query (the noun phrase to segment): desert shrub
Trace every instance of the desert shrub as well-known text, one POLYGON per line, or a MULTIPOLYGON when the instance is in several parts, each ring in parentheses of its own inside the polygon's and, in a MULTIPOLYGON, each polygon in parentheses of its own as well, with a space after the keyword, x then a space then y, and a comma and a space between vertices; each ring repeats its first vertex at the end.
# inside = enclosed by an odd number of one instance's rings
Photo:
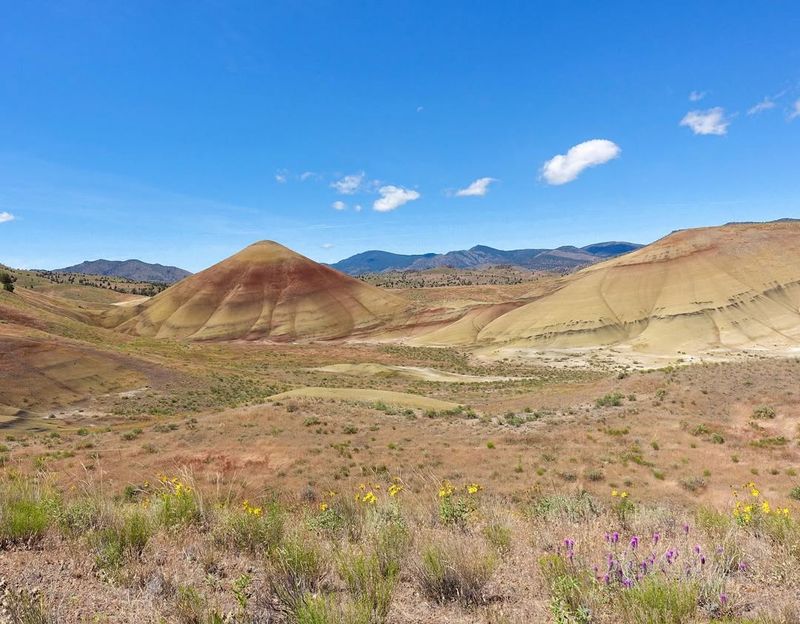
POLYGON ((646 623, 651 624, 680 624, 691 621, 697 609, 698 587, 696 583, 684 580, 675 580, 656 575, 648 575, 640 582, 618 594, 618 604, 623 621, 632 624, 646 623))
POLYGON ((394 567, 384 569, 378 556, 374 554, 366 554, 362 553, 341 554, 338 564, 339 572, 359 611, 368 615, 368 622, 380 623, 384 622, 388 615, 394 589, 397 579, 398 569, 394 567))
POLYGON ((691 492, 698 492, 704 490, 706 486, 706 482, 705 478, 698 476, 691 477, 687 477, 680 480, 680 483, 683 488, 691 492))
POLYGON ((40 593, 26 590, 18 591, 8 590, 4 593, 2 605, 0 609, 0 615, 6 615, 8 624, 57 624, 58 620, 47 604, 44 597, 40 593))
POLYGON ((790 491, 789 495, 792 499, 796 500, 800 500, 800 486, 794 486, 790 491))
POLYGON ((497 521, 493 521, 485 525, 482 532, 485 538, 490 545, 501 554, 507 553, 511 550, 512 536, 512 532, 509 527, 497 521))
POLYGON ((251 553, 264 552, 270 552, 279 546, 283 537, 285 520, 283 511, 277 503, 273 503, 264 507, 252 506, 246 500, 240 509, 228 509, 220 510, 213 532, 214 541, 221 545, 245 550, 251 553))
POLYGON ((484 589, 492 575, 495 567, 495 559, 471 540, 466 538, 458 539, 452 536, 448 539, 439 540, 434 544, 424 545, 415 564, 414 574, 421 590, 430 600, 441 603, 457 601, 464 605, 483 604, 486 600, 484 589))
POLYGON ((759 448, 774 448, 784 446, 788 444, 788 439, 784 436, 775 436, 771 437, 767 437, 757 440, 751 441, 750 445, 759 448))
POLYGON ((198 498, 196 492, 185 481, 176 477, 169 479, 161 477, 161 489, 155 498, 156 513, 158 520, 163 526, 168 527, 191 524, 199 521, 202 515, 198 498))
POLYGON ((12 479, 0 485, 0 539, 0 543, 18 543, 25 542, 30 543, 38 540, 43 537, 58 512, 59 501, 52 493, 45 489, 37 488, 33 484, 20 479, 12 479))
POLYGON ((98 501, 90 498, 79 498, 79 499, 67 502, 60 508, 57 520, 60 529, 69 535, 76 536, 82 535, 100 527, 102 519, 102 511, 98 501))
POLYGON ((208 606, 208 602, 204 595, 191 586, 178 586, 175 596, 175 617, 174 621, 180 624, 222 624, 225 620, 221 614, 215 610, 210 610, 208 606))
POLYGON ((406 557, 411 537, 406 525, 397 519, 382 522, 375 530, 371 541, 379 566, 382 575, 387 578, 396 576, 399 572, 406 557))
POLYGON ((771 407, 766 405, 762 405, 755 408, 752 413, 753 418, 758 419, 773 419, 776 414, 775 410, 771 407))
POLYGON ((555 622, 567 624, 584 624, 591 621, 592 607, 591 586, 586 575, 578 571, 559 555, 544 555, 539 561, 540 570, 549 588, 551 597, 549 606, 555 622))
POLYGON ((598 469, 593 469, 586 472, 586 477, 589 481, 596 482, 602 481, 604 479, 604 475, 602 471, 598 469))
POLYGON ((314 542, 295 536, 282 544, 272 555, 268 564, 268 581, 270 591, 277 601, 283 611, 292 614, 297 614, 303 605, 307 595, 318 593, 329 573, 329 564, 326 556, 314 542))
POLYGON ((595 403, 597 407, 612 407, 621 406, 624 396, 623 394, 617 391, 614 391, 603 396, 597 399, 595 403))
POLYGON ((529 509, 529 514, 535 518, 541 518, 549 521, 563 519, 572 522, 580 522, 599 515, 600 511, 596 501, 586 492, 582 492, 576 495, 546 495, 536 498, 532 503, 529 509))
POLYGON ((5 291, 10 292, 14 292, 14 282, 16 281, 16 277, 9 273, 5 271, 0 271, 0 283, 5 291))
POLYGON ((109 571, 119 570, 126 562, 140 558, 153 533, 153 526, 149 517, 144 513, 138 510, 132 510, 115 519, 111 525, 94 533, 91 538, 96 551, 96 563, 99 568, 109 571))
POLYGON ((343 604, 330 595, 315 595, 309 594, 304 597, 294 615, 294 621, 298 624, 373 624, 370 612, 358 601, 343 604))

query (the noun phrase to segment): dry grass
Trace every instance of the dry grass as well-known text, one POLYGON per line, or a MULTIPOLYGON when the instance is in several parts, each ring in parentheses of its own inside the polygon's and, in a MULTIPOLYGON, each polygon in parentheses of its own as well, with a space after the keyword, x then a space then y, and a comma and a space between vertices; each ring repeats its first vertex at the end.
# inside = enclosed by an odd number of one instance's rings
POLYGON ((761 509, 765 496, 743 489, 741 500, 759 507, 748 519, 733 514, 733 507, 689 513, 677 507, 653 506, 626 498, 536 494, 514 501, 471 484, 421 478, 404 483, 387 478, 363 483, 353 491, 329 492, 313 501, 285 493, 268 500, 239 501, 218 490, 195 486, 190 476, 157 479, 133 497, 94 485, 93 493, 44 488, 38 480, 5 473, 0 491, 0 527, 14 501, 25 499, 45 510, 47 521, 35 547, 7 539, 0 560, 14 596, 13 608, 35 614, 18 622, 53 622, 57 604, 62 621, 76 621, 84 605, 69 601, 70 592, 90 592, 97 617, 126 622, 222 622, 226 616, 241 622, 343 622, 370 624, 389 622, 522 622, 526 621, 658 623, 725 621, 785 622, 794 608, 782 597, 800 589, 800 524, 773 499, 769 512, 761 509), (40 580, 41 595, 23 594, 34 573, 40 580), (461 522, 451 522, 452 508, 464 500, 461 522), (86 578, 76 591, 69 578, 86 578), (120 591, 128 593, 127 605, 120 606, 120 591), (66 572, 56 562, 70 559, 66 572))

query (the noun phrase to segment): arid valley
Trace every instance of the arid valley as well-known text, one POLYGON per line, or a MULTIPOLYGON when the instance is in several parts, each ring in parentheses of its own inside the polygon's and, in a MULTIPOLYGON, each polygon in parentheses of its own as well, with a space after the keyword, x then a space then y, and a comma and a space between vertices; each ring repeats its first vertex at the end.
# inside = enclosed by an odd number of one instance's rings
POLYGON ((228 587, 236 578, 269 607, 252 600, 238 608, 280 616, 284 612, 258 562, 270 539, 288 539, 311 531, 321 550, 394 514, 415 525, 401 539, 407 565, 427 540, 453 539, 470 566, 492 566, 477 594, 464 597, 457 589, 453 603, 426 600, 411 568, 401 568, 393 589, 404 597, 385 605, 387 621, 474 621, 474 617, 497 623, 545 620, 552 604, 542 557, 557 557, 564 539, 581 534, 581 555, 591 556, 606 528, 628 534, 659 531, 665 540, 680 540, 685 521, 704 549, 723 539, 722 551, 708 556, 750 558, 758 572, 714 579, 737 608, 790 609, 800 535, 787 515, 783 528, 765 526, 751 536, 748 523, 737 525, 735 492, 758 488, 757 510, 763 502, 780 515, 796 513, 800 379, 800 223, 741 224, 672 234, 642 249, 567 274, 532 273, 525 282, 498 285, 373 287, 269 242, 258 243, 150 298, 101 287, 58 282, 23 270, 11 272, 14 292, 0 292, 4 496, 59 506, 43 526, 0 515, 4 581, 13 587, 34 587, 72 618, 105 613, 108 621, 140 621, 143 613, 236 612, 236 593, 228 587), (131 514, 179 514, 134 550, 102 543, 104 524, 131 521, 131 514), (727 552, 732 532, 759 542, 727 552), (760 575, 781 574, 781 591, 760 575), (280 513, 283 538, 269 537, 280 513))

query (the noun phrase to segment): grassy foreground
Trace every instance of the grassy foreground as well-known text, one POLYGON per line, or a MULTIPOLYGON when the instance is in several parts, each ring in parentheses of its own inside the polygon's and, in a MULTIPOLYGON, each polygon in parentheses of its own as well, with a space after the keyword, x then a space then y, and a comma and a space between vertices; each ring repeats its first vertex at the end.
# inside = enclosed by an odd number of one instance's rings
POLYGON ((106 492, 102 483, 90 481, 62 490, 44 475, 25 476, 7 467, 0 481, 0 582, 5 593, 0 620, 14 623, 113 622, 376 624, 387 622, 469 622, 514 623, 546 621, 568 623, 799 622, 800 607, 794 599, 800 582, 800 525, 787 507, 765 500, 753 482, 732 491, 730 508, 720 510, 702 508, 691 514, 677 509, 640 505, 625 492, 612 491, 604 501, 582 493, 551 495, 533 491, 513 499, 498 498, 477 483, 451 483, 419 478, 413 484, 386 476, 354 485, 347 491, 306 491, 285 496, 273 493, 254 500, 240 500, 222 486, 195 484, 190 472, 129 486, 123 492, 106 492), (86 570, 75 590, 63 591, 64 565, 51 576, 46 562, 53 558, 76 560, 76 569, 86 570), (34 588, 25 581, 33 570, 41 584, 34 588))

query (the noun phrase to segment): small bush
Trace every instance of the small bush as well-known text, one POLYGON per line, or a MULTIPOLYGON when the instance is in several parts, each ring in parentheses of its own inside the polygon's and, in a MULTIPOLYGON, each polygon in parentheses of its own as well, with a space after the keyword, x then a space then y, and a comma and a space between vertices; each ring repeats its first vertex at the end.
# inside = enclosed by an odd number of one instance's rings
POLYGON ((598 398, 595 403, 597 407, 614 407, 621 406, 624 396, 622 393, 616 391, 614 392, 608 393, 602 397, 598 398))
POLYGON ((14 591, 6 591, 3 597, 3 604, 0 610, 0 615, 6 615, 10 624, 58 624, 58 620, 51 612, 42 595, 24 590, 18 592, 14 591))
POLYGON ((685 489, 692 492, 698 492, 704 490, 706 486, 706 480, 702 477, 697 476, 693 477, 689 477, 681 479, 680 482, 681 486, 685 489))
POLYGON ((221 545, 242 549, 252 553, 263 552, 271 552, 281 544, 284 531, 284 515, 278 504, 271 504, 264 508, 248 506, 242 509, 220 511, 214 533, 214 540, 221 545))
POLYGON ((395 567, 385 571, 378 557, 374 554, 366 555, 361 553, 346 555, 342 555, 339 562, 339 572, 349 592, 363 611, 369 614, 368 622, 384 622, 388 616, 398 571, 395 567))
POLYGON ((140 558, 153 532, 153 527, 149 517, 138 510, 134 510, 117 519, 112 526, 101 530, 94 534, 92 540, 97 551, 96 562, 99 567, 108 571, 117 571, 128 561, 140 558))
POLYGON ((312 543, 295 537, 278 548, 271 558, 269 568, 269 585, 271 593, 275 597, 283 611, 292 614, 297 614, 304 604, 307 595, 317 593, 321 588, 329 572, 328 561, 321 551, 312 543))
POLYGON ((495 564, 494 558, 487 554, 473 543, 453 539, 424 547, 416 564, 415 575, 421 590, 429 599, 439 603, 457 601, 464 605, 482 604, 487 600, 483 591, 494 570, 495 564))
POLYGON ((483 534, 489 544, 502 554, 508 553, 511 549, 512 537, 511 529, 507 526, 497 522, 493 522, 484 526, 483 534))
POLYGON ((50 525, 54 510, 53 502, 39 498, 30 492, 15 492, 16 496, 8 499, 0 509, 0 543, 30 543, 38 540, 43 537, 50 525))
POLYGON ((640 582, 619 594, 619 607, 625 623, 636 624, 645 622, 649 624, 681 624, 691 621, 697 609, 698 589, 697 584, 683 580, 673 580, 654 575, 648 575, 640 582))
POLYGON ((775 418, 776 412, 772 407, 766 405, 762 405, 755 408, 752 413, 753 418, 758 419, 771 419, 775 418))

